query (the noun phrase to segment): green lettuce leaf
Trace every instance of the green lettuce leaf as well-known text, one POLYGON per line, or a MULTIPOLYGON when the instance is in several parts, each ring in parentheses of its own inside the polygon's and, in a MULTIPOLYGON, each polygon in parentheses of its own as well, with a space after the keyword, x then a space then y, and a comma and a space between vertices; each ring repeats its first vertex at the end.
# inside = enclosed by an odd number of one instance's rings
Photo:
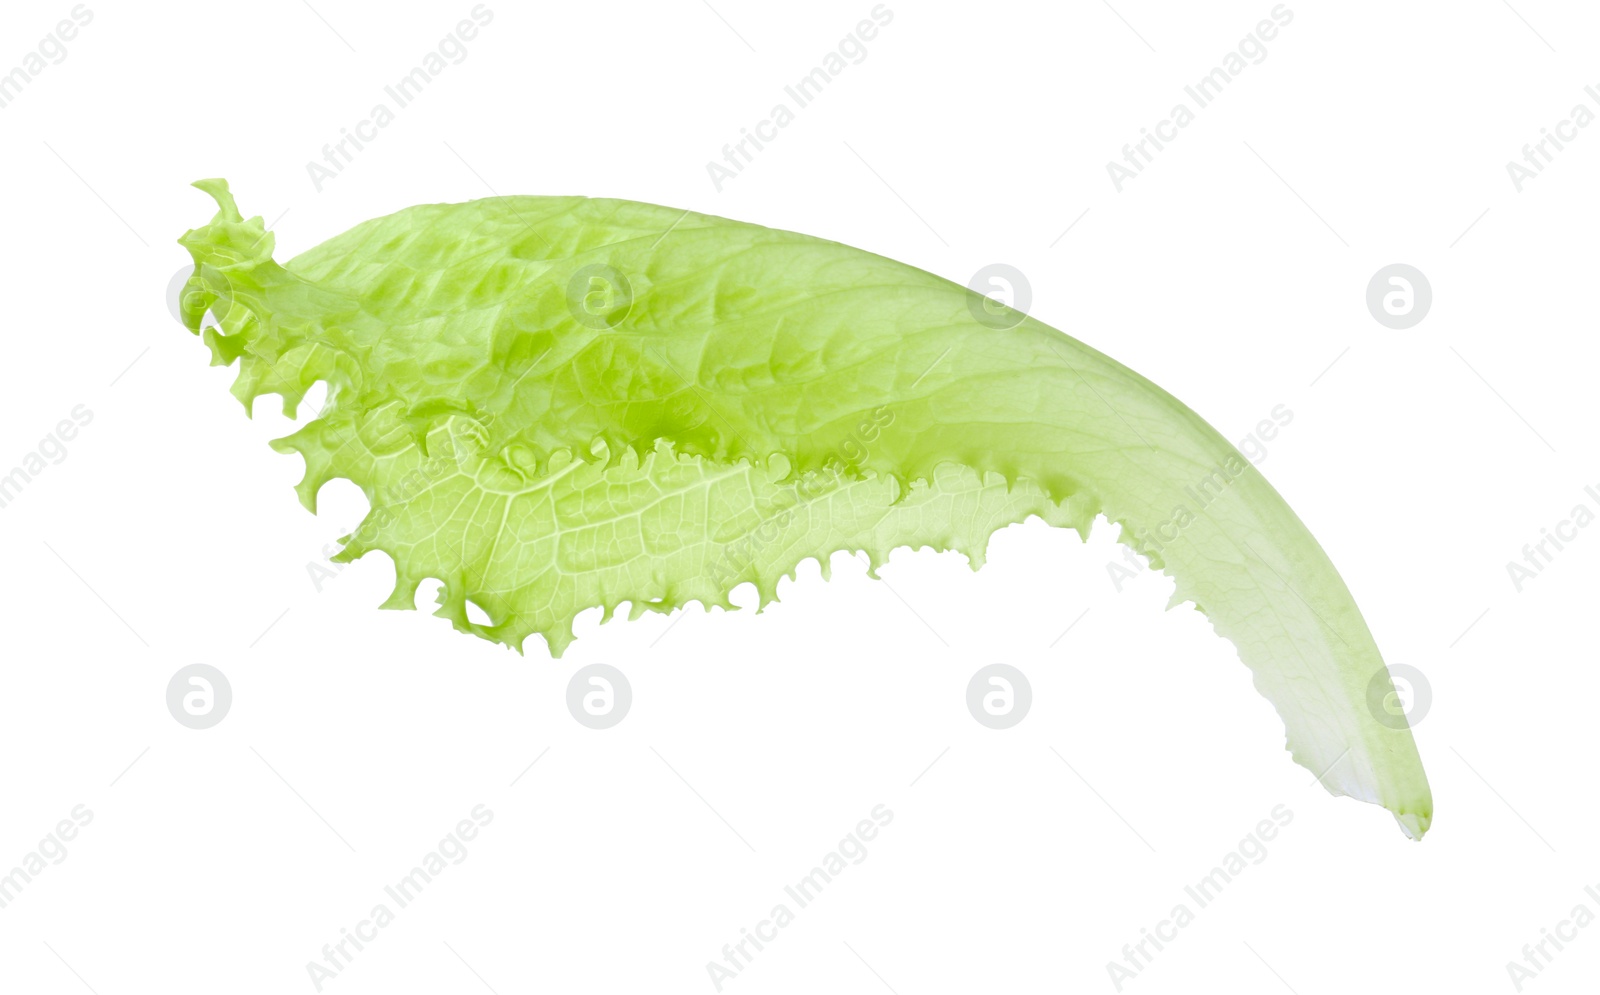
POLYGON ((992 532, 1034 516, 1085 535, 1098 514, 1120 526, 1120 539, 1175 580, 1174 604, 1191 602, 1230 640, 1287 727, 1290 753, 1330 790, 1388 807, 1416 839, 1431 823, 1432 798, 1409 728, 1368 707, 1371 687, 1390 688, 1383 660, 1348 590, 1316 540, 1252 464, 1194 412, 1148 380, 1077 340, 942 278, 860 250, 808 236, 648 204, 588 198, 515 197, 416 207, 364 223, 280 266, 260 218, 243 219, 222 180, 197 182, 220 206, 212 222, 182 237, 197 267, 184 299, 186 323, 199 333, 207 309, 221 322, 202 331, 215 364, 241 364, 233 392, 250 409, 256 396, 279 393, 290 416, 314 382, 326 382, 328 400, 317 418, 273 446, 305 457, 300 500, 314 512, 318 488, 336 476, 361 486, 372 509, 338 557, 346 562, 378 549, 393 558, 398 582, 385 608, 410 608, 421 579, 441 579, 440 612, 460 630, 518 648, 535 633, 559 656, 572 639, 572 619, 588 607, 668 612, 693 602, 730 608, 729 591, 750 581, 766 605, 802 560, 864 550, 875 569, 900 545, 962 551, 977 568, 992 532), (469 600, 490 618, 487 626, 468 619, 469 600))

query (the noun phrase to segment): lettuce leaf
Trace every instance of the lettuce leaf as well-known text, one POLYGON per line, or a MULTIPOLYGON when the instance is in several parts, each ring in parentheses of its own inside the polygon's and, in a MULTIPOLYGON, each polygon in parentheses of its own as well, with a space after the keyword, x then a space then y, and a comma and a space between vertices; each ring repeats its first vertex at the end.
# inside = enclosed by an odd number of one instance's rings
POLYGON ((570 197, 506 197, 452 205, 423 205, 367 222, 281 265, 260 218, 242 218, 224 180, 196 183, 219 203, 215 219, 181 238, 197 266, 185 297, 185 322, 199 333, 208 308, 221 321, 202 330, 215 364, 240 364, 233 391, 249 411, 256 396, 279 393, 290 416, 314 382, 325 381, 329 399, 317 418, 273 447, 305 457, 300 500, 314 512, 319 487, 338 476, 361 486, 372 509, 338 557, 346 562, 378 549, 393 558, 398 582, 384 608, 409 608, 424 577, 442 580, 439 613, 460 630, 518 648, 534 633, 558 656, 572 640, 572 619, 585 609, 671 612, 692 602, 731 609, 730 590, 750 581, 766 605, 802 560, 864 550, 876 569, 900 545, 961 551, 978 568, 991 533, 1032 516, 1085 535, 1098 514, 1120 526, 1120 539, 1175 580, 1174 605, 1190 601, 1237 650, 1286 725, 1290 752, 1332 792, 1384 805, 1414 839, 1430 825, 1432 798, 1409 728, 1368 708, 1369 686, 1389 682, 1380 653, 1345 584, 1308 530, 1250 462, 1194 412, 1145 378, 1077 340, 942 278, 861 250, 807 236, 643 203, 570 197), (467 617, 469 600, 490 618, 486 626, 467 617))

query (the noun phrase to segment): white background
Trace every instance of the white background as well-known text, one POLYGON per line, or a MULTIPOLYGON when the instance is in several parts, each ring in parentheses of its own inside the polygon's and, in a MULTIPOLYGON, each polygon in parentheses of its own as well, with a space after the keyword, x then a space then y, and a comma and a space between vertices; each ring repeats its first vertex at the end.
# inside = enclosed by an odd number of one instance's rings
MULTIPOLYGON (((0 515, 0 595, 6 604, 0 869, 12 867, 80 803, 94 820, 0 915, 0 990, 36 993, 314 992, 306 967, 480 802, 494 822, 324 990, 339 992, 715 992, 706 969, 878 804, 894 821, 724 991, 1115 992, 1106 968, 1280 803, 1294 820, 1124 991, 1282 993, 1515 991, 1505 966, 1600 884, 1594 741, 1597 677, 1592 622, 1600 529, 1589 528, 1518 594, 1505 567, 1600 484, 1594 443, 1596 126, 1586 130, 1519 194, 1505 168, 1600 83, 1593 8, 1544 0, 1404 4, 1290 2, 1294 22, 1120 194, 1105 170, 1271 12, 1271 2, 889 3, 894 22, 721 193, 705 169, 871 11, 869 0, 665 0, 603 6, 490 2, 494 22, 321 193, 305 171, 472 9, 460 2, 90 3, 95 19, 0 116, 5 306, 0 472, 20 462, 79 403, 94 420, 0 515), (1228 645, 1150 573, 1116 590, 1106 568, 1123 560, 1107 529, 1087 542, 1035 523, 1002 532, 977 575, 957 557, 899 551, 876 584, 843 555, 829 584, 809 562, 770 610, 580 623, 578 642, 558 661, 531 640, 526 658, 455 632, 429 613, 378 612, 392 569, 376 554, 315 589, 307 568, 363 514, 360 494, 336 481, 313 518, 293 499, 302 464, 264 444, 291 431, 268 397, 250 422, 163 297, 186 255, 173 240, 214 212, 189 181, 226 175, 245 210, 275 224, 281 261, 367 218, 417 203, 510 194, 592 194, 657 202, 837 239, 964 281, 982 265, 1005 261, 1029 276, 1035 315, 1151 376, 1236 440, 1280 403, 1295 413, 1262 468, 1319 537, 1353 590, 1387 658, 1425 672, 1433 699, 1416 732, 1438 805, 1432 833, 1411 844, 1382 809, 1328 796, 1283 752, 1283 729, 1228 645), (967 679, 993 661, 1022 667, 1034 686, 1034 710, 1014 730, 989 731, 965 711, 967 679), (583 729, 565 711, 568 678, 593 661, 620 666, 633 682, 633 711, 610 731, 583 729), (1368 278, 1393 261, 1416 265, 1432 280, 1433 312, 1409 331, 1385 329, 1365 309, 1368 278), (163 700, 172 673, 196 661, 222 668, 234 687, 232 713, 207 732, 179 726, 163 700)), ((0 11, 0 73, 21 62, 73 5, 25 0, 0 11)), ((1525 991, 1590 991, 1600 968, 1600 928, 1586 928, 1525 991)))

